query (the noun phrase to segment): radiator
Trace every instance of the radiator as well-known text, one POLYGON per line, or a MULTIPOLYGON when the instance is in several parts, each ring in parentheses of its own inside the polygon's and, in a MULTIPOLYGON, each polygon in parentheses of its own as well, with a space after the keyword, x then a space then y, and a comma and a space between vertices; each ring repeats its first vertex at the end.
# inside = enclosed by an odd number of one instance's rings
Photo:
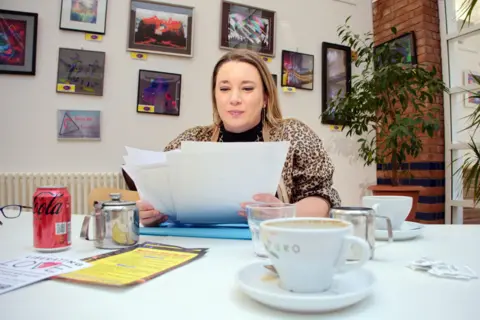
POLYGON ((18 172, 0 172, 0 206, 11 204, 18 204, 32 206, 34 192, 38 186, 53 185, 59 185, 66 186, 71 196, 71 203, 72 213, 79 214, 85 214, 89 212, 88 205, 88 196, 92 189, 102 187, 126 189, 125 182, 121 172, 108 172, 92 173, 88 172, 72 173, 40 173, 18 172))

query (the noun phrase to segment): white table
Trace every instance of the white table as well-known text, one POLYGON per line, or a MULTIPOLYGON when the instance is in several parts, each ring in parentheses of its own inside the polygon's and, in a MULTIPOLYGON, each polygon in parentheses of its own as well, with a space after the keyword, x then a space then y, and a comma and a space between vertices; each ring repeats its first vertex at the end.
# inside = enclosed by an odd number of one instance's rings
MULTIPOLYGON (((478 319, 478 308, 480 301, 480 279, 468 281, 440 279, 406 268, 406 264, 425 255, 452 263, 468 265, 480 275, 480 225, 428 225, 423 239, 395 243, 378 248, 375 260, 368 263, 367 268, 373 271, 378 279, 372 296, 356 305, 342 311, 323 315, 301 315, 281 312, 262 305, 252 300, 237 289, 235 282, 236 272, 243 266, 257 260, 253 255, 250 241, 165 237, 142 237, 141 241, 147 240, 189 247, 209 247, 209 252, 202 258, 141 285, 126 289, 116 289, 49 280, 0 295, 0 318, 7 320, 44 319, 52 320, 61 319, 187 319, 334 319, 406 319, 437 320, 446 319, 471 320, 478 319)), ((4 224, 0 228, 0 261, 22 256, 32 252, 32 218, 30 213, 23 213, 20 218, 12 220, 1 218, 4 224)), ((73 237, 73 247, 60 255, 81 259, 105 251, 94 249, 92 243, 79 239, 82 216, 74 216, 72 223, 73 237)))

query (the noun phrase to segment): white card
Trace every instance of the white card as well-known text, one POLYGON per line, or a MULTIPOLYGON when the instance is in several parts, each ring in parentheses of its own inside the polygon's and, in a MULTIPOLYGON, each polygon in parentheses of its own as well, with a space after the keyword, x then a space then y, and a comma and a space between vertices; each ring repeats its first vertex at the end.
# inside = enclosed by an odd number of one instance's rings
POLYGON ((91 265, 89 263, 76 259, 71 259, 40 254, 31 254, 24 257, 0 262, 0 294, 20 288, 60 274, 67 273, 82 269, 91 265))

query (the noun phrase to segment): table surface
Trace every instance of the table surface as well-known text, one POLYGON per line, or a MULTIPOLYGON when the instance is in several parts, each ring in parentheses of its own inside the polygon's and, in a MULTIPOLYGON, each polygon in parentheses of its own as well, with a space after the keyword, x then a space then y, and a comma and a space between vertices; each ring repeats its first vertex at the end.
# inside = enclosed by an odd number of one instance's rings
MULTIPOLYGON (((204 257, 143 284, 126 289, 110 288, 50 280, 41 282, 0 295, 0 306, 2 318, 10 320, 25 319, 113 319, 157 318, 172 319, 336 319, 422 319, 426 320, 457 319, 478 319, 478 308, 480 293, 480 279, 468 281, 436 278, 427 274, 407 268, 408 263, 424 256, 459 265, 467 265, 480 275, 480 225, 426 225, 423 237, 412 240, 380 245, 376 251, 376 258, 364 266, 375 274, 376 280, 373 294, 361 302, 344 310, 322 315, 306 315, 282 312, 258 303, 242 293, 236 285, 236 273, 244 266, 261 259, 254 257, 250 241, 170 237, 141 236, 141 241, 152 241, 188 247, 208 247, 209 251, 204 257)), ((35 252, 32 246, 32 218, 29 212, 16 219, 2 219, 3 224, 0 228, 0 262, 35 252)), ((82 216, 74 215, 72 219, 73 244, 71 249, 57 254, 66 257, 83 258, 106 251, 93 248, 93 243, 79 239, 82 216)))

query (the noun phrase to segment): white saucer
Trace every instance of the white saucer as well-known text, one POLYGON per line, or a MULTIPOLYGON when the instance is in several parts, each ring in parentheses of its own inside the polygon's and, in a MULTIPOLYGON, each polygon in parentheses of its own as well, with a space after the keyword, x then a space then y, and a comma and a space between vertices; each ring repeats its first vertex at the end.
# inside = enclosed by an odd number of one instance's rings
MULTIPOLYGON (((393 230, 393 240, 407 240, 415 238, 423 233, 424 229, 424 225, 416 222, 405 221, 399 230, 393 230)), ((375 232, 375 236, 376 240, 388 240, 388 234, 387 230, 380 230, 376 229, 375 232)))
POLYGON ((257 262, 244 267, 237 273, 237 282, 241 290, 253 299, 261 303, 279 310, 308 313, 317 312, 328 312, 350 306, 364 299, 372 292, 375 279, 373 275, 370 271, 361 268, 348 273, 336 275, 331 289, 323 293, 307 294, 294 293, 281 289, 279 285, 279 279, 276 274, 264 268, 265 262, 257 262))

